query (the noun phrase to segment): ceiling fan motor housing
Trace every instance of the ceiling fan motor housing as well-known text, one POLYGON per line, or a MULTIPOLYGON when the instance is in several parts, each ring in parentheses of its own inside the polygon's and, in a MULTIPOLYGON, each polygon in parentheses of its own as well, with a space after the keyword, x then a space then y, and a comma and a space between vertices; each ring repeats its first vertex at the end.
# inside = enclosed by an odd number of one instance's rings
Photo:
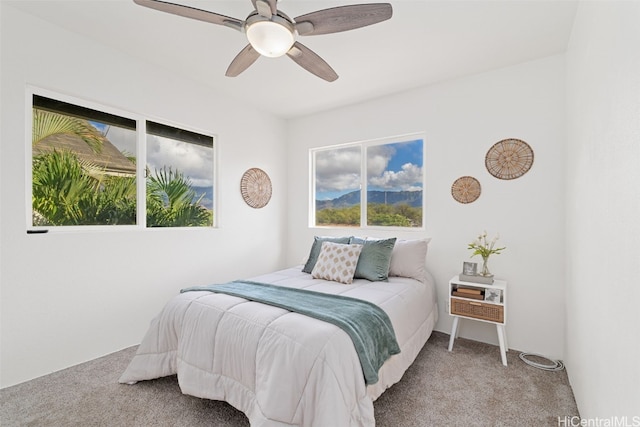
POLYGON ((295 28, 293 23, 290 18, 278 11, 278 14, 275 14, 268 18, 257 13, 253 13, 246 19, 244 29, 249 42, 253 47, 257 51, 262 55, 269 57, 278 57, 287 53, 295 42, 295 28))

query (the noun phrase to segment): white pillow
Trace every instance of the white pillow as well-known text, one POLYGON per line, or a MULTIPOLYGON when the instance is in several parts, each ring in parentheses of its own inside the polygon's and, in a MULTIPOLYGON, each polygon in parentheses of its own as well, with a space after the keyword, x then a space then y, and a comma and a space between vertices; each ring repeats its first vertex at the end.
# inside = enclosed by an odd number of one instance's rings
POLYGON ((362 249, 362 245, 356 244, 342 244, 325 241, 322 244, 319 256, 311 274, 313 278, 323 279, 348 284, 352 284, 357 264, 362 249))
POLYGON ((431 238, 416 240, 397 240, 392 252, 389 272, 389 276, 407 277, 412 278, 424 283, 426 280, 426 259, 428 244, 431 238))

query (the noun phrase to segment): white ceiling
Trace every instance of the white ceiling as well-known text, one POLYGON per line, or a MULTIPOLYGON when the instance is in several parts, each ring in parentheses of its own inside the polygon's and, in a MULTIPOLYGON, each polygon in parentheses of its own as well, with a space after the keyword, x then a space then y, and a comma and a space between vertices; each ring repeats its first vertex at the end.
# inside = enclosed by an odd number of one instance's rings
MULTIPOLYGON (((261 58, 240 76, 233 78, 224 77, 227 66, 247 42, 244 34, 225 27, 164 13, 137 5, 131 0, 10 0, 3 2, 11 6, 182 76, 194 80, 255 107, 285 118, 295 117, 362 101, 448 79, 481 72, 559 53, 566 50, 577 6, 577 1, 561 0, 447 0, 433 1, 391 0, 394 15, 390 20, 368 27, 336 34, 302 37, 297 39, 328 62, 341 77, 331 84, 310 74, 288 58, 261 58)), ((252 11, 251 0, 171 0, 175 2, 241 19, 252 11)), ((369 0, 351 1, 280 0, 277 7, 292 18, 316 10, 343 5, 365 3, 369 0)))

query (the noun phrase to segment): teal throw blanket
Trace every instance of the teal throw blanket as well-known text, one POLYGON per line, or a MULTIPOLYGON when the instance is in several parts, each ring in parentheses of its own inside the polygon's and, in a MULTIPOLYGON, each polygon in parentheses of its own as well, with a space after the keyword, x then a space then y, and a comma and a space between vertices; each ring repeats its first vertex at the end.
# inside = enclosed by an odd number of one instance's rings
POLYGON ((366 384, 375 384, 378 380, 378 371, 383 364, 390 356, 400 353, 400 349, 396 339, 392 324, 386 313, 379 307, 372 303, 354 298, 299 289, 276 286, 262 283, 247 281, 234 281, 230 283, 182 289, 181 292, 196 291, 207 291, 241 297, 246 299, 271 305, 302 314, 331 323, 341 328, 351 337, 361 363, 366 384))

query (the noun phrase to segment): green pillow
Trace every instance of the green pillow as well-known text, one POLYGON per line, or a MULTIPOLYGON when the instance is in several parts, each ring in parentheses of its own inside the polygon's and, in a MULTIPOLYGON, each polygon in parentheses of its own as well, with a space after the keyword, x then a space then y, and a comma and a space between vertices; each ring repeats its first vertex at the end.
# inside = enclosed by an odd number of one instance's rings
POLYGON ((362 244, 363 247, 356 267, 355 278, 363 278, 372 281, 387 281, 391 259, 391 255, 397 238, 374 240, 366 240, 355 237, 351 239, 350 243, 362 244))
POLYGON ((316 263, 321 250, 322 242, 328 241, 329 242, 344 244, 348 244, 352 238, 351 236, 343 237, 323 237, 315 236, 314 241, 311 248, 309 256, 305 265, 302 270, 303 272, 307 273, 311 273, 316 263))

